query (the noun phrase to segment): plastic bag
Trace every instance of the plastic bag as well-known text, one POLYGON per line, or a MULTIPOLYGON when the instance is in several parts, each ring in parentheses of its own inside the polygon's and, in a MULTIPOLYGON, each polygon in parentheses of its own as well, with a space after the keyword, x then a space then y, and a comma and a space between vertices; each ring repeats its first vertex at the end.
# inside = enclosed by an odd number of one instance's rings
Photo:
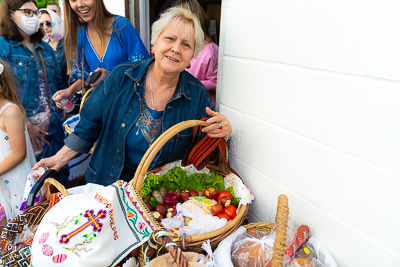
POLYGON ((232 262, 235 267, 254 267, 263 266, 267 265, 272 258, 273 254, 273 246, 276 234, 275 230, 269 234, 259 231, 253 232, 247 233, 242 236, 238 237, 233 246, 232 251, 232 262))
POLYGON ((337 266, 336 262, 328 250, 317 238, 313 237, 311 237, 308 242, 307 244, 308 244, 312 245, 315 251, 316 257, 316 258, 323 263, 325 267, 338 267, 338 264, 337 266))
POLYGON ((207 241, 202 244, 201 248, 205 250, 207 254, 208 255, 204 255, 200 254, 200 259, 198 263, 200 263, 205 265, 208 267, 218 267, 215 260, 214 256, 212 252, 212 249, 209 238, 207 241))
POLYGON ((314 258, 311 258, 311 259, 299 257, 300 258, 294 258, 284 267, 324 267, 324 266, 321 262, 314 258))
POLYGON ((196 235, 200 235, 202 234, 211 232, 215 230, 219 229, 227 224, 227 223, 226 219, 220 219, 216 216, 206 215, 199 211, 201 209, 195 206, 194 208, 193 217, 188 226, 183 226, 185 227, 180 228, 179 232, 181 235, 185 234, 189 236, 196 235))

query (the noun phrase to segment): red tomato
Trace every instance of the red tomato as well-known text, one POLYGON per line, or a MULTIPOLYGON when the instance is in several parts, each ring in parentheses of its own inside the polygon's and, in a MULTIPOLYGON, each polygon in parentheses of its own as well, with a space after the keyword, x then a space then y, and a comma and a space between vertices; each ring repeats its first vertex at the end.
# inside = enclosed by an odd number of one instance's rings
POLYGON ((229 222, 231 219, 229 216, 223 213, 219 214, 216 216, 220 219, 224 218, 229 222))
POLYGON ((226 207, 223 210, 223 214, 225 214, 229 216, 231 218, 229 219, 233 219, 235 218, 237 214, 236 215, 237 208, 231 205, 226 207))
POLYGON ((229 197, 232 202, 233 200, 233 198, 231 194, 226 190, 221 190, 223 191, 220 191, 217 197, 217 202, 220 203, 220 199, 224 196, 225 196, 229 197))

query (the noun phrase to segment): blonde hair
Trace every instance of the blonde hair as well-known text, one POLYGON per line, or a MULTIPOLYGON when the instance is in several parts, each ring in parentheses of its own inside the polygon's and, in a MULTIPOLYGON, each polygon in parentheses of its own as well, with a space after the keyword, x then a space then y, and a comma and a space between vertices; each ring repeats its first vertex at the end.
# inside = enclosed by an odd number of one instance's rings
POLYGON ((25 110, 21 103, 20 102, 16 91, 16 87, 14 77, 12 73, 9 69, 7 65, 4 61, 0 60, 0 64, 4 65, 3 70, 3 71, 0 75, 0 84, 1 88, 0 93, 0 98, 2 98, 18 106, 25 118, 25 110))
POLYGON ((186 23, 192 25, 195 32, 195 42, 194 53, 193 57, 197 57, 198 53, 204 48, 204 33, 202 29, 201 25, 197 17, 189 10, 183 8, 173 7, 164 12, 161 16, 160 19, 153 23, 152 28, 151 45, 154 46, 163 30, 173 23, 180 22, 186 23))
POLYGON ((206 12, 197 0, 179 0, 174 3, 174 7, 179 7, 184 8, 189 10, 194 14, 196 15, 199 20, 203 30, 205 38, 208 42, 212 41, 210 36, 209 29, 211 25, 210 20, 206 12))

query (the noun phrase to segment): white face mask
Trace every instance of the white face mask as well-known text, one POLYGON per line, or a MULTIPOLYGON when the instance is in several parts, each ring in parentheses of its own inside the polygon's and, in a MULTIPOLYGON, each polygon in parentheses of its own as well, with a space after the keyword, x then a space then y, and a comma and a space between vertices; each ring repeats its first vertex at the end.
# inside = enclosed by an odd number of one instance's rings
POLYGON ((24 15, 21 15, 21 19, 22 23, 20 24, 19 24, 14 21, 19 28, 29 35, 32 35, 39 31, 39 18, 35 16, 31 17, 28 17, 24 15))

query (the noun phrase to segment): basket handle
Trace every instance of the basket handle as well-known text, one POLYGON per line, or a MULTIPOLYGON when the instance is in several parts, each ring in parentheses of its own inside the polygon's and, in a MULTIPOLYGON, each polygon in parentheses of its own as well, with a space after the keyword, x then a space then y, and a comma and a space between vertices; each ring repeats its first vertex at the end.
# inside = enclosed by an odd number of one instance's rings
POLYGON ((66 189, 61 183, 56 180, 52 178, 49 178, 44 181, 44 188, 47 201, 49 199, 50 199, 51 194, 50 189, 50 185, 52 185, 56 187, 62 194, 64 197, 68 195, 68 191, 66 189))
POLYGON ((174 259, 176 263, 177 267, 189 267, 189 264, 187 260, 183 254, 181 250, 172 240, 168 235, 164 235, 162 234, 158 236, 157 235, 157 239, 166 249, 171 254, 174 259))
POLYGON ((186 129, 191 128, 197 126, 206 126, 210 125, 207 122, 198 120, 189 120, 177 124, 170 128, 157 138, 146 152, 143 157, 138 166, 133 179, 130 183, 130 185, 135 187, 130 189, 136 189, 139 193, 144 180, 144 178, 146 173, 152 161, 164 144, 170 140, 174 136, 178 133, 186 129))
POLYGON ((26 209, 33 206, 35 198, 39 191, 42 187, 43 186, 46 179, 50 177, 57 179, 58 177, 56 170, 50 169, 45 172, 33 186, 28 196, 27 200, 26 209))
POLYGON ((278 197, 278 203, 276 217, 275 219, 276 237, 273 248, 273 258, 267 266, 276 267, 282 267, 283 265, 286 246, 286 241, 288 221, 289 211, 288 203, 288 199, 286 195, 283 194, 278 197))
MULTIPOLYGON (((79 115, 82 109, 84 104, 85 104, 91 93, 94 88, 93 86, 92 88, 87 91, 86 92, 83 96, 82 99, 79 111, 79 115)), ((79 118, 80 120, 80 115, 79 118)))

